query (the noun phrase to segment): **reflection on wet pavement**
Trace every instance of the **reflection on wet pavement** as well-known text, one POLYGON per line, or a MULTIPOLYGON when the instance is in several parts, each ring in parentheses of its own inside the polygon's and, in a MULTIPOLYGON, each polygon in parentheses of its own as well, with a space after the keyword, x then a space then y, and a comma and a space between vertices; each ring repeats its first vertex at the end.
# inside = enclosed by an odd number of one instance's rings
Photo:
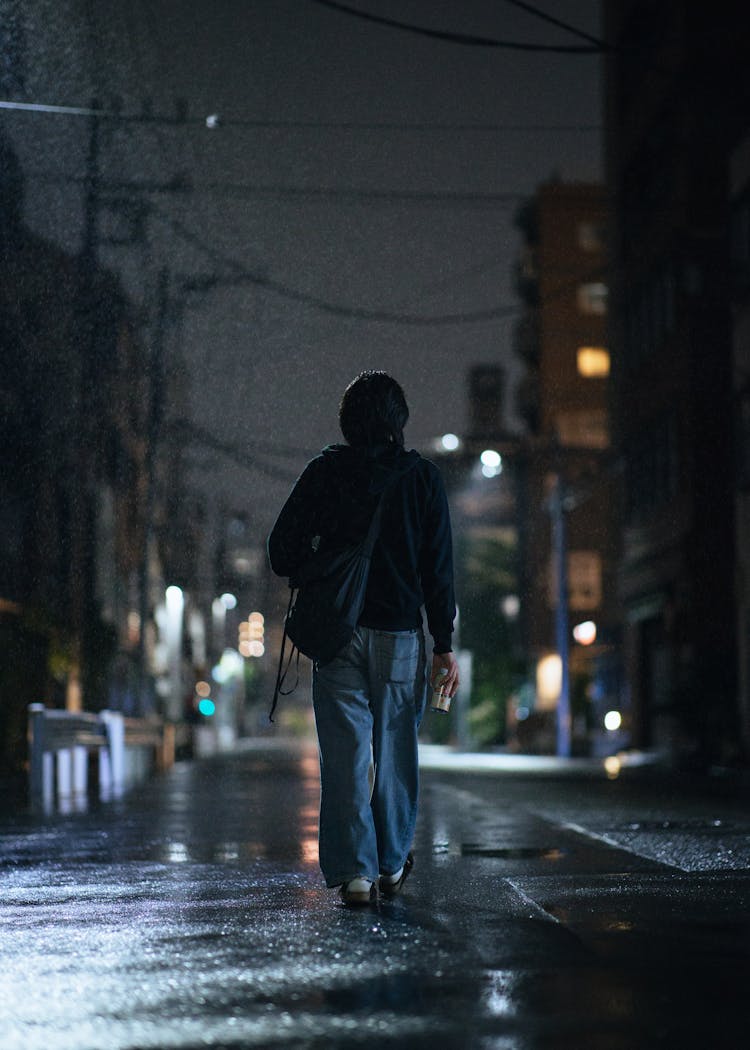
POLYGON ((744 1046, 744 985, 748 977, 750 876, 744 871, 689 874, 661 860, 644 858, 538 814, 558 790, 521 782, 426 775, 416 842, 417 866, 404 895, 374 908, 348 910, 323 886, 317 865, 318 759, 314 751, 253 751, 175 767, 167 776, 114 803, 54 818, 17 815, 1 825, 0 1029, 2 1050, 117 1050, 165 1047, 419 1047, 596 1048, 744 1046))

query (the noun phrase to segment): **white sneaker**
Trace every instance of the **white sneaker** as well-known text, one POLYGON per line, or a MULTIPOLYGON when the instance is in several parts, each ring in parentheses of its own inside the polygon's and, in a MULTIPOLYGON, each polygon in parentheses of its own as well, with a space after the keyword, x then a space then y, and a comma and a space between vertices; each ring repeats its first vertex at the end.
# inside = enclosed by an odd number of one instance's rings
POLYGON ((401 878, 403 871, 403 865, 398 871, 388 875, 382 875, 380 878, 380 882, 381 886, 388 886, 397 883, 401 878))
POLYGON ((385 897, 392 897, 398 894, 401 890, 406 879, 410 873, 414 865, 414 860, 413 855, 410 851, 402 868, 398 871, 390 875, 381 875, 379 879, 379 887, 385 897))
POLYGON ((377 885, 373 881, 363 877, 355 877, 342 885, 341 890, 341 895, 345 903, 353 905, 360 904, 368 904, 377 899, 377 885))

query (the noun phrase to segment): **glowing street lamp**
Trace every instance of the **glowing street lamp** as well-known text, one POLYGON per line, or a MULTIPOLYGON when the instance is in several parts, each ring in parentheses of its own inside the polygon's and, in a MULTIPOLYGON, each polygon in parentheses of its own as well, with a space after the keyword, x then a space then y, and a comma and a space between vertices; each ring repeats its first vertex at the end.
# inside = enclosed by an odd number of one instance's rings
POLYGON ((502 472, 502 457, 495 449, 487 449, 480 454, 481 470, 484 477, 491 478, 497 476, 502 472))
POLYGON ((573 636, 576 642, 583 646, 587 646, 591 645, 595 642, 597 635, 597 629, 596 624, 592 621, 584 621, 573 627, 573 636))
POLYGON ((172 585, 166 588, 165 596, 166 618, 165 638, 167 649, 170 686, 166 712, 168 720, 176 722, 181 718, 182 676, 182 641, 184 606, 184 594, 180 587, 172 585))
POLYGON ((604 717, 604 723, 605 729, 611 732, 615 732, 621 727, 622 721, 622 717, 620 712, 616 710, 611 710, 606 713, 604 717))

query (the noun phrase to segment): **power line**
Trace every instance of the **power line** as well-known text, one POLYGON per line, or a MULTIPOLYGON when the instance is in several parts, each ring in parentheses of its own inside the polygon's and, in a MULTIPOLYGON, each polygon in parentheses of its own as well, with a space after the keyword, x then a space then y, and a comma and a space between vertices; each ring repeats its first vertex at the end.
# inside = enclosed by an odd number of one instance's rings
POLYGON ((78 107, 38 103, 26 103, 9 100, 0 100, 0 109, 27 112, 85 117, 100 116, 109 116, 108 111, 93 109, 89 107, 78 107))
MULTIPOLYGON (((245 469, 256 470, 271 478, 287 482, 295 480, 298 476, 299 472, 267 463, 247 453, 237 445, 221 440, 205 428, 186 420, 179 420, 177 428, 191 439, 223 455, 245 469)), ((301 454, 309 458, 309 451, 302 451, 301 454)))
MULTIPOLYGON (((595 132, 602 131, 602 125, 597 123, 541 124, 519 123, 509 124, 456 122, 452 123, 423 121, 419 122, 363 121, 266 120, 226 117, 218 117, 218 128, 243 128, 265 130, 316 130, 423 132, 480 133, 595 132)), ((196 120, 191 123, 205 123, 205 121, 196 120)))
MULTIPOLYGON (((528 199, 528 193, 516 192, 480 192, 358 189, 349 187, 289 186, 266 184, 255 185, 222 181, 195 183, 188 178, 176 177, 166 181, 134 183, 126 180, 107 180, 108 191, 137 192, 176 195, 198 192, 229 196, 300 200, 358 204, 377 203, 405 203, 491 205, 512 205, 528 199)), ((25 174, 41 182, 86 185, 87 176, 30 171, 25 174)))
POLYGON ((507 265, 507 259, 493 255, 491 259, 486 259, 471 266, 449 274, 420 287, 401 299, 395 304, 400 308, 425 299, 431 299, 441 290, 452 287, 458 282, 470 277, 484 274, 502 265, 507 265))
MULTIPOLYGON (((254 452, 260 452, 266 455, 297 459, 301 457, 310 457, 310 448, 305 448, 280 444, 276 442, 268 442, 252 437, 248 440, 254 452)), ((181 417, 170 420, 169 427, 175 431, 184 431, 193 435, 197 438, 215 444, 220 443, 221 439, 212 434, 207 428, 203 427, 186 417, 181 417)))
MULTIPOLYGON (((154 213, 180 237, 207 256, 211 261, 232 271, 230 276, 224 278, 213 274, 196 278, 190 290, 205 291, 220 287, 240 286, 246 284, 261 287, 285 299, 315 308, 330 315, 355 320, 398 324, 419 327, 435 327, 484 322, 515 316, 526 311, 527 307, 523 303, 505 304, 479 311, 470 311, 439 315, 419 315, 361 308, 329 301, 271 279, 263 273, 248 271, 241 262, 214 247, 180 221, 173 218, 159 208, 154 206, 154 213)), ((580 284, 605 276, 611 268, 606 265, 600 265, 563 283, 541 299, 539 305, 568 294, 580 284)))
POLYGON ((602 50, 601 44, 569 45, 552 45, 518 41, 512 41, 454 32, 438 30, 381 16, 354 8, 336 0, 312 0, 312 2, 344 14, 377 24, 450 43, 475 47, 495 48, 531 52, 548 52, 566 54, 601 54, 602 50))
POLYGON ((533 5, 522 0, 504 0, 504 2, 528 13, 546 22, 573 34, 594 45, 601 50, 612 50, 611 46, 604 41, 546 13, 533 5))
POLYGON ((399 190, 316 186, 250 185, 238 183, 216 182, 195 184, 195 189, 204 192, 221 193, 227 195, 262 197, 358 203, 391 203, 404 202, 408 203, 487 204, 515 204, 528 198, 528 193, 512 192, 486 192, 399 190))
POLYGON ((492 321, 517 314, 523 307, 515 304, 506 304, 485 310, 437 315, 418 315, 360 308, 329 301, 269 278, 263 274, 246 270, 243 264, 213 247, 179 221, 165 214, 161 209, 155 208, 154 213, 188 243, 202 252, 214 262, 230 269, 233 273, 226 278, 212 275, 195 281, 195 290, 208 290, 214 287, 250 285, 260 287, 285 299, 312 307, 330 315, 353 320, 397 324, 419 327, 436 327, 492 321))
POLYGON ((118 109, 95 108, 22 101, 0 100, 0 110, 23 112, 34 114, 89 118, 94 116, 124 124, 170 126, 192 128, 267 130, 354 131, 375 131, 483 134, 506 133, 593 133, 603 131, 600 123, 543 124, 518 123, 510 124, 476 123, 360 121, 329 121, 266 119, 257 119, 210 114, 205 117, 190 117, 186 115, 126 114, 118 109))

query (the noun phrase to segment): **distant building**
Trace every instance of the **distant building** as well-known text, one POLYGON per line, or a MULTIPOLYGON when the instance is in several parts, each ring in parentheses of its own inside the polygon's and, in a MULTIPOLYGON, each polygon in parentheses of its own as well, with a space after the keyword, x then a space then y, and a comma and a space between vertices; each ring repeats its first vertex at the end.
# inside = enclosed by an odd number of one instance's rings
MULTIPOLYGON (((86 271, 79 259, 31 232, 23 222, 23 178, 12 147, 0 139, 0 332, 4 376, 0 401, 0 443, 3 459, 0 528, 0 753, 9 769, 25 759, 25 704, 41 700, 57 706, 98 708, 112 703, 110 670, 117 653, 133 653, 132 594, 143 544, 142 502, 145 454, 145 410, 143 358, 127 302, 115 278, 105 270, 86 271)), ((119 673, 121 697, 127 695, 126 675, 119 673)))
MULTIPOLYGON (((518 224, 524 237, 518 268, 518 290, 525 307, 516 329, 516 352, 526 368, 519 387, 519 409, 529 428, 524 444, 526 490, 521 517, 525 643, 534 669, 545 667, 556 654, 557 557, 551 525, 550 498, 559 477, 564 490, 567 539, 568 616, 570 635, 570 677, 575 736, 578 748, 585 748, 590 730, 600 728, 605 711, 621 705, 617 675, 616 547, 609 416, 610 355, 606 334, 609 283, 606 256, 607 205, 603 186, 553 181, 543 185, 519 213, 518 224), (585 642, 577 643, 571 631, 585 622, 586 629, 575 634, 585 642)), ((554 717, 556 697, 542 685, 537 691, 536 708, 554 717)))
POLYGON ((614 47, 608 52, 606 83, 607 169, 613 201, 611 346, 613 371, 614 440, 624 463, 625 500, 619 590, 623 602, 627 675, 633 701, 635 742, 641 746, 663 748, 682 760, 700 764, 729 758, 737 752, 735 491, 731 351, 728 182, 730 148, 747 122, 748 90, 745 4, 706 5, 677 0, 664 4, 611 0, 605 4, 605 37, 614 47))
MULTIPOLYGON (((518 506, 522 480, 519 438, 505 428, 503 409, 505 389, 504 370, 493 363, 473 366, 468 373, 468 430, 463 435, 445 434, 425 453, 439 464, 447 489, 453 525, 458 615, 453 645, 471 653, 471 712, 454 727, 454 737, 462 745, 504 742, 509 702, 523 680, 526 667, 520 637, 520 599, 518 506)), ((457 717, 458 703, 450 719, 457 717)))

